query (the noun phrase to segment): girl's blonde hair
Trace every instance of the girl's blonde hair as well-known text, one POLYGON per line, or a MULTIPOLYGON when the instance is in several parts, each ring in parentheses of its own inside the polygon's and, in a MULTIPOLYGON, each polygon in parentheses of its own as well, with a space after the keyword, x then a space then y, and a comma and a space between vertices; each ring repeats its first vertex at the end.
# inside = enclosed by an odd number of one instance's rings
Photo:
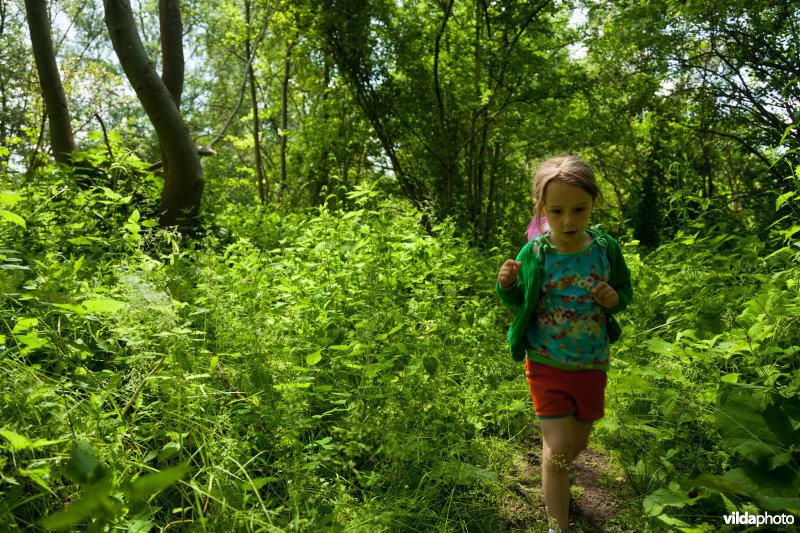
POLYGON ((535 207, 534 218, 538 227, 543 216, 544 200, 544 195, 547 185, 552 181, 557 180, 567 184, 579 187, 590 195, 594 203, 602 199, 602 193, 596 181, 595 173, 586 161, 576 156, 562 156, 552 158, 545 161, 537 168, 532 181, 532 196, 535 201, 535 207))

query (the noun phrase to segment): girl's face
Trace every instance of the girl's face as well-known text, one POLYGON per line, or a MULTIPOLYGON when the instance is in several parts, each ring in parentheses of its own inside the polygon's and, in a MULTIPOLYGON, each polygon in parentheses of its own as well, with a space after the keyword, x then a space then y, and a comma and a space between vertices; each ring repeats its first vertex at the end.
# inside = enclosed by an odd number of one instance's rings
POLYGON ((594 201, 589 193, 577 186, 554 180, 545 187, 543 202, 544 202, 544 211, 551 229, 551 241, 555 246, 563 251, 576 251, 585 246, 587 238, 585 231, 588 225, 590 215, 594 206, 594 201))

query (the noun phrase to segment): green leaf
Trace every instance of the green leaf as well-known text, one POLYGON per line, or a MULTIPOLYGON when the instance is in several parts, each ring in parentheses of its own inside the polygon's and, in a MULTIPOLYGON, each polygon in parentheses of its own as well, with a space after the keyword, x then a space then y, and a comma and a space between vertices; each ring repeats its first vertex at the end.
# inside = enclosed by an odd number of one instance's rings
POLYGON ((181 449, 180 443, 172 441, 165 444, 160 451, 158 455, 158 460, 163 461, 168 459, 178 454, 181 449))
POLYGON ((779 196, 776 200, 775 206, 776 210, 778 209, 785 203, 790 199, 798 194, 794 191, 790 191, 779 196))
POLYGON ((12 451, 19 451, 32 448, 32 442, 27 437, 18 434, 10 430, 2 429, 0 431, 0 435, 6 439, 11 447, 12 451))
POLYGON ((0 204, 15 205, 22 200, 22 196, 16 192, 12 191, 0 191, 0 204))
POLYGON ((133 520, 128 526, 127 533, 150 533, 153 529, 157 529, 155 523, 151 520, 140 520, 133 520))
POLYGON ((310 382, 291 382, 289 383, 277 384, 273 386, 274 389, 279 390, 302 389, 308 388, 313 384, 310 382))
POLYGON ((381 364, 371 364, 366 367, 364 374, 367 378, 371 379, 375 377, 380 373, 383 368, 381 364))
POLYGON ((86 300, 82 304, 88 313, 101 313, 118 311, 124 308, 127 305, 123 302, 108 298, 97 297, 86 300))
POLYGON ((795 515, 800 515, 800 498, 794 497, 761 496, 760 496, 756 496, 756 502, 764 509, 770 511, 782 511, 789 512, 795 515))
POLYGON ((746 489, 737 483, 728 480, 713 474, 705 473, 692 480, 692 483, 698 486, 710 489, 716 492, 720 492, 730 494, 735 494, 740 496, 749 497, 749 495, 746 489))
POLYGON ((20 474, 30 479, 39 486, 48 492, 54 494, 44 478, 50 474, 50 469, 46 466, 38 468, 22 468, 18 470, 20 474))
POLYGON ((81 315, 86 314, 86 310, 83 306, 76 304, 52 304, 54 307, 75 313, 81 315))
POLYGON ((444 461, 439 463, 434 469, 434 474, 448 480, 457 485, 472 485, 483 482, 496 483, 499 478, 498 474, 462 461, 444 461))
POLYGON ((93 484, 106 478, 109 472, 105 466, 98 460, 96 451, 90 444, 81 441, 77 441, 74 446, 66 470, 68 476, 74 481, 80 484, 93 484))
POLYGON ((332 345, 328 347, 328 348, 335 351, 349 351, 350 347, 347 345, 332 345))
MULTIPOLYGON (((38 439, 34 441, 31 441, 25 437, 14 433, 8 430, 0 430, 0 435, 1 433, 4 437, 8 436, 4 432, 12 433, 17 437, 25 440, 25 449, 35 449, 43 447, 62 443, 67 441, 69 439, 58 439, 54 440, 46 439, 38 439)), ((24 441, 17 441, 18 444, 24 441)), ((14 448, 14 444, 12 442, 12 448, 14 448)))
POLYGON ((106 196, 112 200, 117 201, 122 199, 122 196, 114 191, 107 187, 102 187, 103 191, 105 195, 106 196))
POLYGON ((251 480, 242 482, 242 489, 247 490, 253 490, 258 491, 265 485, 269 483, 273 483, 281 481, 281 479, 277 477, 267 476, 269 477, 260 477, 252 479, 251 480))
POLYGON ((18 343, 25 346, 23 352, 26 353, 44 346, 50 345, 49 339, 41 337, 35 332, 31 332, 23 335, 17 335, 16 339, 18 343))
POLYGON ((92 487, 79 499, 71 504, 65 509, 47 517, 42 520, 41 524, 44 529, 67 529, 89 517, 100 507, 104 506, 112 490, 111 483, 102 483, 92 487))
POLYGON ((22 318, 17 321, 12 330, 12 333, 20 333, 28 331, 33 328, 37 326, 39 322, 37 318, 22 318))
POLYGON ((717 398, 716 425, 722 438, 723 445, 726 449, 740 454, 747 459, 756 463, 761 463, 770 470, 786 463, 787 453, 796 442, 799 433, 794 429, 785 409, 797 409, 800 401, 797 397, 786 398, 772 393, 765 387, 741 383, 721 382, 717 398))
POLYGON ((430 376, 434 376, 438 370, 439 362, 437 358, 430 356, 426 356, 423 360, 423 365, 425 369, 430 376))
POLYGON ((73 267, 73 273, 76 274, 79 272, 84 262, 85 258, 84 256, 81 256, 74 262, 73 267))
POLYGON ((27 265, 5 264, 0 264, 0 269, 7 270, 30 270, 30 267, 26 266, 27 265))
POLYGON ((527 409, 529 402, 525 402, 520 400, 514 400, 507 408, 510 413, 514 414, 523 412, 527 409))
POLYGON ((143 500, 162 491, 185 476, 189 468, 185 463, 177 466, 165 469, 161 471, 145 475, 138 478, 129 485, 126 492, 131 501, 136 501, 143 500))
POLYGON ((22 228, 26 228, 26 223, 24 219, 20 216, 15 213, 8 211, 4 210, 0 210, 0 215, 3 219, 18 225, 22 227, 22 228))
POLYGON ((670 507, 681 508, 691 502, 691 498, 687 495, 679 491, 672 488, 663 487, 644 497, 643 506, 646 514, 652 517, 660 515, 665 507, 670 507))
POLYGON ((309 366, 313 366, 320 362, 322 358, 321 352, 319 350, 306 356, 306 364, 309 366))
POLYGON ((694 485, 707 488, 715 492, 731 495, 736 495, 756 501, 764 508, 772 510, 791 510, 791 506, 797 504, 797 491, 800 486, 797 474, 790 467, 784 467, 770 472, 758 466, 746 466, 730 470, 721 476, 705 473, 691 481, 694 485))
POLYGON ((675 356, 676 352, 676 349, 674 345, 656 337, 649 339, 642 344, 654 353, 658 355, 675 356))

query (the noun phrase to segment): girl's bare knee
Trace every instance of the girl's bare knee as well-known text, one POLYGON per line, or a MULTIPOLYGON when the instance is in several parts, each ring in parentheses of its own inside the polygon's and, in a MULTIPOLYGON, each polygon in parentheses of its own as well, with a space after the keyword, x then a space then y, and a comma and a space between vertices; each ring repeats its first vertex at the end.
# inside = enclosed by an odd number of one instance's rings
POLYGON ((588 438, 572 445, 572 458, 576 457, 583 451, 588 447, 588 438))

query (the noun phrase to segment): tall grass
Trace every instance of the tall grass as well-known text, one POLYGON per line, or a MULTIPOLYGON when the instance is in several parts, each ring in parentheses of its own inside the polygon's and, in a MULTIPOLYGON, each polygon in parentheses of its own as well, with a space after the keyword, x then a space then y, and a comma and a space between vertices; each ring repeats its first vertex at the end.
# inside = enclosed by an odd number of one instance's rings
MULTIPOLYGON (((502 443, 520 434, 529 420, 524 388, 503 346, 505 316, 493 299, 493 278, 498 258, 471 250, 445 223, 426 234, 417 223, 419 214, 368 189, 352 191, 350 211, 251 212, 231 205, 207 220, 204 236, 187 245, 178 235, 152 228, 125 196, 103 189, 61 192, 57 199, 65 209, 39 211, 24 227, 6 226, 5 265, 16 266, 4 280, 1 380, 9 385, 0 394, 0 469, 0 520, 15 527, 122 528, 135 531, 178 526, 218 530, 312 530, 324 527, 378 530, 494 530, 500 522, 501 479, 511 467, 502 443)), ((14 211, 25 214, 39 199, 23 198, 14 211)))

